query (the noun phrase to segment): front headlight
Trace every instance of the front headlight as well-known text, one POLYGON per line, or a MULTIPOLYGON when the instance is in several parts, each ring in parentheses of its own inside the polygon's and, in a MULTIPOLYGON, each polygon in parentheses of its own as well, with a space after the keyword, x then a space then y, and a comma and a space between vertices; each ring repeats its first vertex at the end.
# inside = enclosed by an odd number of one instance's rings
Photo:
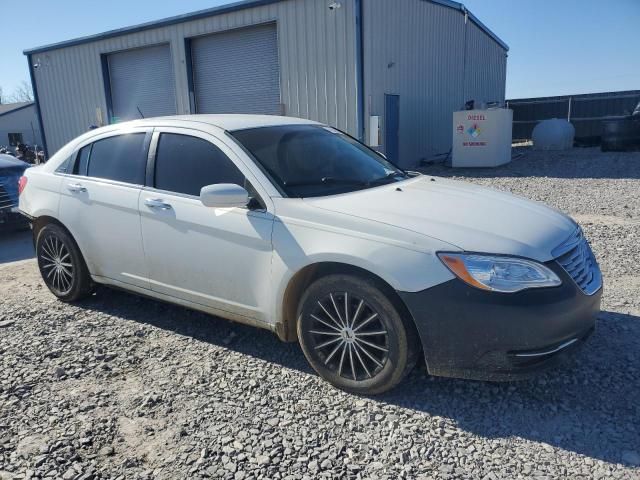
POLYGON ((531 288, 550 287, 557 286, 562 283, 558 276, 547 267, 535 261, 503 256, 475 254, 451 253, 438 253, 439 258, 456 276, 468 284, 484 290, 500 292, 511 293, 531 288))

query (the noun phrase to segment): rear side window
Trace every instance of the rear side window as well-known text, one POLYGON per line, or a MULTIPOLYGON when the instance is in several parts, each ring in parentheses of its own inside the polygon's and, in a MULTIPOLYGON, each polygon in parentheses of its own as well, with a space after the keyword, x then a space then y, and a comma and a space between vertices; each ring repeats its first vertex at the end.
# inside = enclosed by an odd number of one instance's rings
POLYGON ((163 190, 195 196, 199 196, 202 187, 213 184, 226 183, 244 185, 244 176, 227 156, 217 147, 208 141, 195 137, 177 134, 164 133, 159 137, 155 166, 155 187, 163 190))
MULTIPOLYGON (((135 133, 111 137, 97 141, 92 144, 89 156, 87 174, 90 177, 100 178, 140 185, 144 184, 146 166, 145 133, 135 133)), ((82 156, 77 163, 80 167, 82 163, 82 156)))

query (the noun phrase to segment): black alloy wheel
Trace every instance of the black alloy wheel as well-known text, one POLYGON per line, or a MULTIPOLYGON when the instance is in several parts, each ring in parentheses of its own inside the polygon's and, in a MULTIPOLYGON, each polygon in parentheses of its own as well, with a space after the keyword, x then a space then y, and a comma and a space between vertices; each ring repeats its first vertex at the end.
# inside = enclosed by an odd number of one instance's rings
POLYGON ((410 372, 417 360, 420 350, 416 332, 411 320, 402 316, 394 302, 374 280, 354 275, 336 274, 320 278, 310 285, 300 303, 298 314, 298 338, 306 358, 319 375, 340 389, 357 394, 378 394, 393 388, 410 372))
POLYGON ((312 347, 323 364, 338 376, 356 381, 375 376, 384 366, 388 359, 389 347, 388 332, 378 313, 363 299, 347 292, 333 292, 316 302, 316 308, 309 314, 312 320, 309 331, 312 347))
POLYGON ((55 224, 48 224, 37 232, 36 247, 36 252, 39 269, 42 277, 46 285, 53 294, 60 299, 67 302, 76 301, 92 292, 92 281, 85 263, 80 251, 72 237, 61 227, 55 224))

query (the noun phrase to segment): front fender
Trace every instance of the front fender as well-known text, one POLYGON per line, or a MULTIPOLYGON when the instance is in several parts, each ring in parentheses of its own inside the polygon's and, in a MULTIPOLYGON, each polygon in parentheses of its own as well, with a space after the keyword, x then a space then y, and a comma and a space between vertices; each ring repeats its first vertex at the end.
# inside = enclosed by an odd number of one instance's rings
POLYGON ((339 263, 360 268, 372 273, 383 280, 396 290, 404 292, 418 292, 452 279, 453 275, 440 261, 434 253, 448 246, 434 241, 433 248, 427 251, 401 247, 397 242, 393 243, 342 232, 312 228, 299 224, 286 224, 275 221, 273 235, 274 256, 272 270, 274 282, 273 286, 276 300, 274 307, 274 319, 282 318, 283 299, 289 283, 296 273, 311 265, 328 262, 339 263))

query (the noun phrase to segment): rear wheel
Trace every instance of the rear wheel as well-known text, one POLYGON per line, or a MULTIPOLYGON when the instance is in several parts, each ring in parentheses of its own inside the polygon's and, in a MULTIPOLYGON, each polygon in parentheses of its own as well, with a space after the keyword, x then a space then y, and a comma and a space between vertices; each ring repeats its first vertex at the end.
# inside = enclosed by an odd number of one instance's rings
POLYGON ((84 260, 74 240, 61 226, 50 224, 43 227, 37 234, 36 251, 39 269, 45 283, 51 292, 62 301, 69 302, 78 300, 88 295, 92 288, 92 282, 84 260))
POLYGON ((396 386, 414 367, 419 353, 419 345, 412 324, 401 316, 394 304, 380 288, 366 278, 350 275, 331 275, 322 278, 313 283, 302 298, 298 313, 298 337, 307 360, 320 376, 340 389, 359 394, 379 394, 396 386))

